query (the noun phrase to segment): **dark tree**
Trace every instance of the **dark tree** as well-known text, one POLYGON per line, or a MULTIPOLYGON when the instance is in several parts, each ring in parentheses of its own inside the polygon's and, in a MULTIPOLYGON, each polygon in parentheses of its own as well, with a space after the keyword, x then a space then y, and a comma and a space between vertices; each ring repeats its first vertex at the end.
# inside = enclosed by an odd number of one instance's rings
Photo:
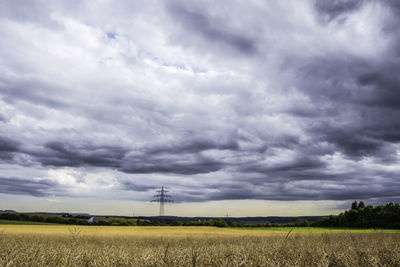
POLYGON ((326 217, 317 222, 313 223, 313 226, 338 227, 347 227, 370 228, 400 229, 400 203, 395 204, 391 203, 385 205, 381 205, 374 207, 370 205, 366 206, 361 202, 355 207, 355 202, 354 202, 351 209, 344 212, 336 216, 332 216, 326 217))
POLYGON ((357 201, 354 201, 351 206, 352 211, 353 210, 356 210, 358 208, 357 201))

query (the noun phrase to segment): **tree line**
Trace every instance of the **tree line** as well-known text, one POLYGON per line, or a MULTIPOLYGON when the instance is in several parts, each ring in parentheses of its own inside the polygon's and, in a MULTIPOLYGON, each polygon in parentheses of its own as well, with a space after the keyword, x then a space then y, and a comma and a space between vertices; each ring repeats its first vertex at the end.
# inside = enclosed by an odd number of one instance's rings
POLYGON ((135 220, 122 219, 106 220, 108 221, 102 220, 98 220, 95 224, 87 222, 90 216, 73 215, 67 214, 63 214, 60 216, 51 216, 31 215, 20 213, 0 213, 0 219, 8 220, 21 221, 26 221, 48 223, 62 224, 73 225, 100 225, 123 226, 132 226, 137 224, 135 220))
POLYGON ((358 204, 355 200, 352 204, 350 209, 336 216, 331 215, 320 220, 312 224, 312 226, 325 227, 338 227, 361 228, 371 228, 396 229, 400 229, 400 205, 398 202, 397 204, 389 203, 385 205, 379 205, 374 207, 371 205, 366 206, 362 200, 358 204))

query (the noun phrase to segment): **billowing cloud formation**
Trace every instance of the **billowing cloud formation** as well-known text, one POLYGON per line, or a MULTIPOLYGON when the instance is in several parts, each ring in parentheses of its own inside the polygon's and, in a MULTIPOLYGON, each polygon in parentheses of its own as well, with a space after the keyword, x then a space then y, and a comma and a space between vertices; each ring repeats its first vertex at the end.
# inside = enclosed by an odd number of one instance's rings
POLYGON ((301 200, 396 199, 400 190, 400 52, 400 6, 397 1, 351 0, 338 0, 294 1, 171 1, 121 2, 30 1, 23 4, 12 1, 1 1, 0 7, 0 193, 40 196, 92 196, 113 199, 148 200, 156 188, 162 185, 173 189, 177 201, 199 201, 240 199, 301 200))
POLYGON ((23 179, 19 179, 3 177, 0 177, 0 193, 11 194, 17 194, 26 195, 24 194, 35 196, 44 196, 49 194, 57 185, 50 181, 42 180, 38 181, 23 179))

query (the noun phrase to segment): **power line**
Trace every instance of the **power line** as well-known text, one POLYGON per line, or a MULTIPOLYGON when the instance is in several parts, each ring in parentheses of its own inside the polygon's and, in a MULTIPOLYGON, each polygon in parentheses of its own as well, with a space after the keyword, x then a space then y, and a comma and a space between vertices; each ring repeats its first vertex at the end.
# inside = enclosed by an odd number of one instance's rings
POLYGON ((159 216, 164 216, 164 207, 165 203, 168 203, 173 202, 171 195, 165 194, 170 191, 168 191, 164 190, 164 187, 162 186, 161 190, 156 190, 157 194, 152 197, 154 198, 150 201, 153 202, 159 202, 160 204, 159 212, 159 216))

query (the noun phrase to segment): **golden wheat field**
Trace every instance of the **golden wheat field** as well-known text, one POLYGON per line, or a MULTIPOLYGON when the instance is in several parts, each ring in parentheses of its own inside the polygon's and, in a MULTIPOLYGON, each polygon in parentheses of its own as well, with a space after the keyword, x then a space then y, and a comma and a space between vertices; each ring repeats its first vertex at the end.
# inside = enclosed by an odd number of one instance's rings
POLYGON ((338 233, 304 232, 258 231, 209 227, 116 227, 31 225, 0 225, 0 266, 400 266, 400 233, 338 233))

